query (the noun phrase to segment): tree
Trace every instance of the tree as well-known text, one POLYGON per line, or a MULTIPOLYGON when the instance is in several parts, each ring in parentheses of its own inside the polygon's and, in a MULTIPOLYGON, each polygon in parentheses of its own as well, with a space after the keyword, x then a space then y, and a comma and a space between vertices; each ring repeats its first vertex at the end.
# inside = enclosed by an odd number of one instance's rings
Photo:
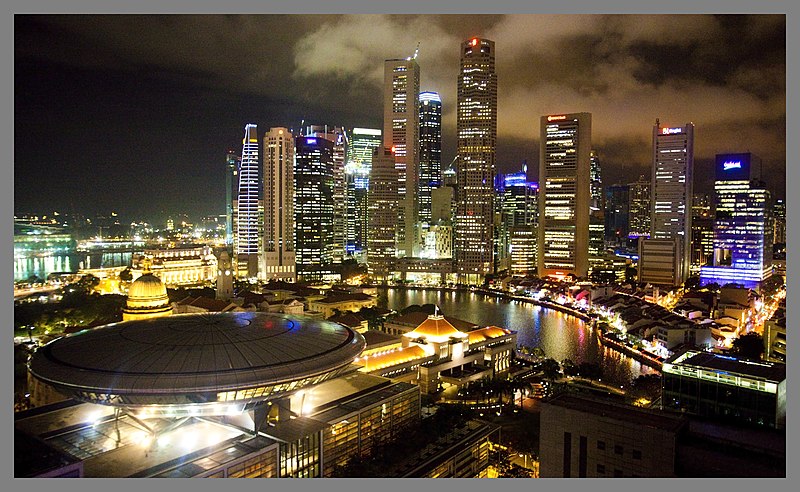
POLYGON ((699 289, 700 285, 700 277, 695 275, 696 276, 691 276, 685 281, 684 286, 684 290, 689 291, 699 289))
POLYGON ((541 365, 541 369, 545 378, 552 381, 559 377, 560 370, 560 366, 556 360, 548 358, 543 361, 541 365))
POLYGON ((741 358, 752 360, 761 360, 761 357, 765 350, 763 337, 759 334, 755 332, 750 332, 738 338, 733 341, 731 353, 741 358))
POLYGON ((628 266, 625 271, 625 282, 629 284, 636 284, 638 280, 638 270, 634 267, 628 266))
POLYGON ((132 275, 130 267, 127 267, 119 273, 119 279, 123 281, 131 281, 132 279, 132 275))

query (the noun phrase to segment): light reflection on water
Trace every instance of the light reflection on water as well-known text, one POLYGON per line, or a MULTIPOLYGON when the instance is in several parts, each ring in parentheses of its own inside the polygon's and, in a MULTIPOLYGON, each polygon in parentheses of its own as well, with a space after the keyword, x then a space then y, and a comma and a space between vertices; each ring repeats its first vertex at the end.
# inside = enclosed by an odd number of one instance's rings
POLYGON ((387 289, 388 308, 398 310, 412 304, 437 304, 444 314, 481 325, 496 325, 517 331, 518 346, 542 347, 547 357, 561 361, 568 358, 578 364, 582 362, 599 363, 603 369, 604 380, 617 384, 627 385, 636 376, 653 372, 651 368, 633 359, 601 345, 596 334, 589 325, 577 318, 561 312, 527 303, 505 300, 474 293, 448 291, 387 289))
POLYGON ((116 252, 114 253, 82 254, 78 253, 59 254, 47 256, 33 256, 14 259, 14 280, 26 280, 33 274, 44 280, 50 273, 59 272, 76 272, 80 269, 99 268, 106 268, 120 266, 130 266, 133 253, 127 252, 116 252))

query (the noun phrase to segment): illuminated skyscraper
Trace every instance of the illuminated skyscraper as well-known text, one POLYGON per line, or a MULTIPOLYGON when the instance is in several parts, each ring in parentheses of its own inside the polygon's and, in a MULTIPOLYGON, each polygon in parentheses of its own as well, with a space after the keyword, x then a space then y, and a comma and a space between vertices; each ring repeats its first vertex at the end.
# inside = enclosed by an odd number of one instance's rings
POLYGON ((665 285, 681 285, 688 277, 691 258, 691 202, 692 198, 694 125, 690 122, 681 127, 662 127, 657 119, 653 129, 653 159, 651 181, 651 239, 640 239, 639 270, 640 281, 665 285))
POLYGON ((589 254, 595 257, 603 255, 605 251, 604 240, 605 231, 604 214, 605 209, 604 205, 604 201, 600 162, 599 156, 593 149, 590 153, 590 210, 589 233, 589 254))
POLYGON ((367 260, 370 275, 374 281, 381 283, 387 282, 397 257, 396 243, 397 227, 397 220, 399 213, 398 172, 395 165, 394 158, 389 148, 375 149, 372 161, 372 170, 369 184, 368 205, 367 260))
POLYGON ((732 282, 741 284, 746 288, 757 289, 761 282, 772 275, 772 246, 773 232, 771 218, 770 194, 764 183, 754 178, 756 169, 760 170, 760 160, 749 152, 740 154, 717 154, 715 166, 715 187, 716 207, 714 227, 714 259, 713 266, 702 266, 700 276, 702 285, 714 282, 722 285, 732 282))
POLYGON ((411 58, 385 60, 384 69, 384 112, 383 145, 393 151, 399 178, 399 192, 401 204, 398 222, 398 255, 403 256, 413 256, 416 242, 414 230, 417 222, 418 203, 419 151, 419 97, 420 75, 415 53, 411 58))
POLYGON ((419 141, 419 209, 418 221, 427 224, 431 223, 431 195, 432 189, 438 188, 442 183, 441 154, 441 127, 442 105, 438 92, 422 92, 419 96, 420 136, 419 141))
POLYGON ((238 179, 239 167, 241 162, 241 158, 234 150, 228 150, 226 154, 226 228, 225 243, 229 248, 233 245, 234 231, 233 225, 234 223, 234 203, 238 197, 238 179))
POLYGON ((638 239, 638 237, 649 237, 651 228, 651 181, 642 175, 639 180, 628 185, 629 189, 629 222, 628 235, 629 239, 638 239))
POLYGON ((494 204, 495 194, 494 186, 496 166, 497 104, 497 78, 495 70, 495 42, 485 39, 473 38, 462 42, 460 49, 460 71, 457 87, 457 151, 459 159, 457 166, 457 208, 454 231, 455 269, 460 283, 481 283, 484 276, 492 272, 494 261, 493 227, 495 210, 494 204))
POLYGON ((343 127, 333 126, 311 125, 306 128, 304 136, 323 138, 330 141, 334 144, 332 162, 333 188, 332 188, 334 208, 333 225, 333 232, 329 240, 333 263, 341 263, 345 255, 346 232, 346 193, 345 160, 346 149, 348 145, 347 133, 343 127))
MULTIPOLYGON (((631 202, 630 195, 630 185, 615 184, 605 188, 605 199, 606 207, 604 220, 605 228, 605 240, 615 247, 624 246, 627 242, 627 238, 629 234, 630 222, 630 206, 631 202)), ((646 211, 649 217, 650 212, 649 207, 646 211)))
POLYGON ((264 135, 264 166, 263 181, 264 185, 263 202, 264 211, 261 278, 266 280, 277 279, 292 281, 296 280, 296 267, 294 245, 294 174, 295 142, 290 130, 286 128, 272 128, 264 135))
POLYGON ((334 143, 324 138, 302 136, 296 138, 295 179, 295 252, 298 278, 302 280, 320 280, 330 269, 333 258, 332 244, 334 207, 333 198, 333 165, 334 143))
POLYGON ((238 277, 243 278, 256 278, 258 274, 259 232, 259 170, 260 166, 257 130, 257 124, 246 124, 243 142, 243 148, 239 176, 237 208, 237 249, 238 277))
POLYGON ((773 238, 773 244, 786 244, 786 208, 785 201, 780 199, 776 199, 773 208, 774 231, 773 238))
POLYGON ((584 278, 588 273, 590 190, 591 113, 576 113, 541 116, 539 187, 539 213, 538 272, 540 277, 551 276, 562 277, 569 274, 584 278))
POLYGON ((366 251, 367 241, 367 196, 373 151, 381 146, 382 141, 380 129, 354 128, 351 132, 347 148, 345 166, 346 190, 346 255, 356 257, 359 261, 363 261, 363 255, 366 251))

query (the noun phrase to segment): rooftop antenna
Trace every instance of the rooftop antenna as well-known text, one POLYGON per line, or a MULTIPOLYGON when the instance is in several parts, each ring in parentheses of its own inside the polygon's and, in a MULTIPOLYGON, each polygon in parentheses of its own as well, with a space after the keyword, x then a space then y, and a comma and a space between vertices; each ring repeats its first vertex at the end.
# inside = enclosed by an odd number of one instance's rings
POLYGON ((420 46, 420 42, 418 42, 413 57, 416 61, 418 55, 420 46))

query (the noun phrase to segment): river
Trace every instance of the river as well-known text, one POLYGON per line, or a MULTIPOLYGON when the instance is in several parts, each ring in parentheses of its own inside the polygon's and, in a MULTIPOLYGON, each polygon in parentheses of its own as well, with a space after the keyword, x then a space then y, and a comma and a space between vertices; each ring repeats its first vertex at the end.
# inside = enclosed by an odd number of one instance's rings
POLYGON ((653 369, 615 351, 601 345, 596 334, 588 324, 577 318, 558 311, 523 302, 505 300, 468 292, 393 289, 385 290, 388 300, 388 308, 398 310, 413 304, 437 304, 442 312, 446 315, 483 325, 495 325, 517 331, 517 342, 519 346, 542 347, 546 356, 561 361, 568 358, 578 364, 582 362, 598 363, 602 367, 605 381, 625 386, 638 375, 652 373, 653 369))
POLYGON ((14 281, 27 280, 31 275, 35 275, 45 280, 48 274, 56 272, 76 272, 80 269, 99 268, 106 268, 120 266, 130 266, 133 253, 127 252, 85 253, 72 253, 56 254, 45 256, 38 256, 32 255, 24 257, 14 257, 14 281))

